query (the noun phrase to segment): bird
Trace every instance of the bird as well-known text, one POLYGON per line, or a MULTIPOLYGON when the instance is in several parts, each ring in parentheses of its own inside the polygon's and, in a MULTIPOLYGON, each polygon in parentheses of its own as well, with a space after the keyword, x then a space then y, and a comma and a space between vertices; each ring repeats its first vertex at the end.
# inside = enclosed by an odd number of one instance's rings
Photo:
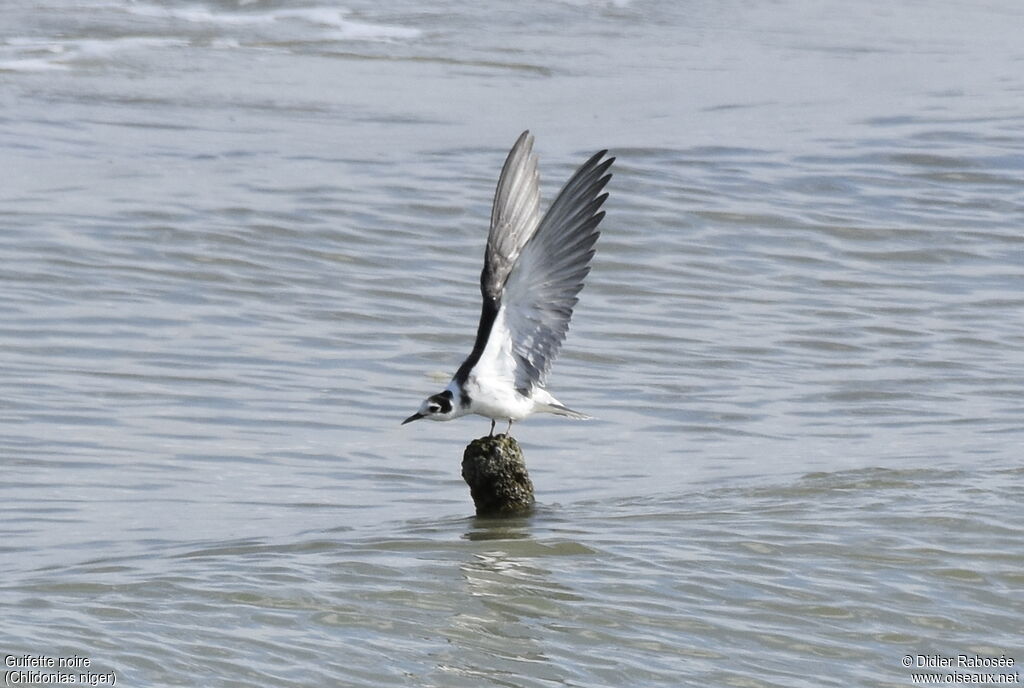
POLYGON ((593 155, 567 181, 546 212, 541 216, 538 161, 533 149, 534 138, 527 129, 518 138, 504 162, 495 193, 480 282, 482 306, 474 347, 444 390, 425 399, 416 412, 403 421, 402 425, 421 419, 448 421, 472 413, 491 419, 490 436, 498 420, 507 421, 509 435, 513 423, 539 412, 580 420, 592 418, 585 414, 566 407, 544 388, 548 374, 564 340, 593 256, 608 193, 603 191, 612 176, 608 171, 615 159, 605 149, 593 155))

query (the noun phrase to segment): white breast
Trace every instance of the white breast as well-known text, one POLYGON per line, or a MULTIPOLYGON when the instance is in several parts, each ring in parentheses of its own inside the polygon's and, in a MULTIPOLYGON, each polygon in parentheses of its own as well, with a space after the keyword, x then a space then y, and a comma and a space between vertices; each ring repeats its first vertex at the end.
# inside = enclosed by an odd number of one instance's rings
POLYGON ((515 390, 515 362, 512 351, 512 344, 506 322, 506 310, 502 306, 496 316, 489 339, 477 363, 471 371, 465 385, 470 401, 469 412, 494 419, 503 419, 521 420, 534 412, 534 402, 531 398, 522 396, 515 390))
POLYGON ((492 378, 478 377, 471 374, 466 383, 466 390, 470 397, 469 412, 498 420, 521 420, 531 414, 534 410, 534 402, 531 398, 525 397, 516 392, 511 384, 496 384, 492 378))

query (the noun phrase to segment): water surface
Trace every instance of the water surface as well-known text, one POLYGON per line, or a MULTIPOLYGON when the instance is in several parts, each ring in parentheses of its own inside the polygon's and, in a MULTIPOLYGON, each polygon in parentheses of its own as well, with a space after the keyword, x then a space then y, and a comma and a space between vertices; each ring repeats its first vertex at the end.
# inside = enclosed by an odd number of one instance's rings
POLYGON ((7 2, 0 37, 0 427, 3 653, 87 657, 123 685, 910 686, 904 654, 1024 656, 1021 648, 1024 406, 1024 58, 1016 3, 850 4, 597 2, 529 3, 503 9, 469 3, 419 4, 60 2, 7 2), (541 504, 531 518, 476 520, 458 468, 463 445, 489 428, 485 419, 398 426, 426 395, 440 389, 471 347, 479 305, 476 287, 494 185, 507 149, 524 127, 535 132, 545 200, 596 149, 618 155, 598 256, 549 387, 564 403, 598 417, 587 424, 535 417, 517 427, 541 504))

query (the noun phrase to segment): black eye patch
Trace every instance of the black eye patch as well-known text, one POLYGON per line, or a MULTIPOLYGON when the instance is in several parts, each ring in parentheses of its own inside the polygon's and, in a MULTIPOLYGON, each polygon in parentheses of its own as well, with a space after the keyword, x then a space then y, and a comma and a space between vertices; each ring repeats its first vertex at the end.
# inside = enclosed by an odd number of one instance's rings
POLYGON ((448 390, 439 394, 432 396, 429 400, 432 404, 436 404, 439 408, 441 413, 449 413, 452 409, 451 394, 448 390))

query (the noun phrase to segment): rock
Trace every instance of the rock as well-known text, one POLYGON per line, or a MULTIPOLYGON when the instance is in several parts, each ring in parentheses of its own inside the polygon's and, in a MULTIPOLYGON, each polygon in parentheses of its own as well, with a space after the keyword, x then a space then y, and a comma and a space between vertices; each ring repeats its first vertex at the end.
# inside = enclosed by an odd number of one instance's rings
POLYGON ((531 510, 534 504, 533 486, 528 474, 521 449, 517 441, 509 435, 502 434, 494 436, 485 436, 472 441, 465 449, 462 465, 462 476, 468 485, 479 516, 509 515, 521 515, 531 510))

